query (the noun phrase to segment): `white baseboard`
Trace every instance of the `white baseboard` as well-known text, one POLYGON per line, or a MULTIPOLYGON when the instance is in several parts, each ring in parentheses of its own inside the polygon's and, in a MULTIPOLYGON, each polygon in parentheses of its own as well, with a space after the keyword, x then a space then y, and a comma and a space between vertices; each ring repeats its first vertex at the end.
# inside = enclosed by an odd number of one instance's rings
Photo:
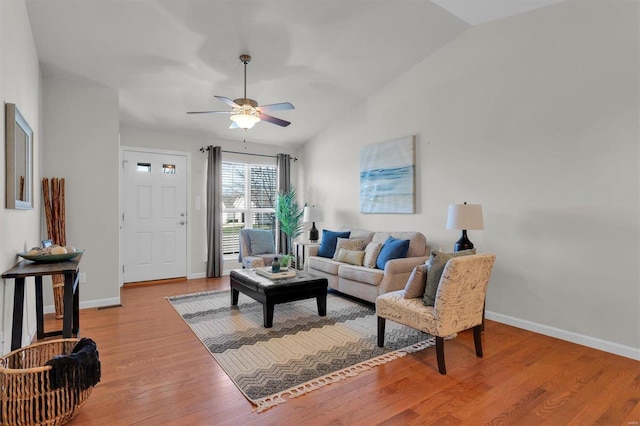
MULTIPOLYGON (((79 309, 96 308, 112 306, 116 306, 121 304, 119 296, 114 298, 100 299, 81 302, 79 304, 79 309)), ((53 305, 43 306, 43 312, 46 314, 55 313, 55 306, 53 305)))
MULTIPOLYGON (((191 274, 186 278, 191 279, 199 279, 206 278, 206 273, 193 273, 195 274, 191 274)), ((229 269, 225 268, 223 271, 223 276, 228 276, 229 274, 229 269)))
POLYGON ((485 314, 486 318, 498 322, 534 332, 585 346, 611 353, 640 361, 640 348, 635 348, 572 332, 544 325, 521 319, 488 311, 485 314))

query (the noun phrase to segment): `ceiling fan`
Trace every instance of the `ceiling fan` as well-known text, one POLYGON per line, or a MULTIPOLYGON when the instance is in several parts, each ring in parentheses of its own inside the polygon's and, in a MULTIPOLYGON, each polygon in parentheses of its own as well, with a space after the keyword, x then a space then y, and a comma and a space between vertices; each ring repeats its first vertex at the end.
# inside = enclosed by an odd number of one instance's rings
POLYGON ((197 111, 187 112, 187 114, 206 114, 210 113, 225 114, 230 114, 230 118, 232 122, 229 129, 240 128, 246 130, 251 128, 258 122, 262 120, 270 123, 285 127, 291 124, 290 122, 265 114, 265 112, 269 112, 283 110, 291 110, 296 108, 291 103, 287 102, 264 105, 259 106, 255 100, 246 97, 246 73, 247 65, 251 60, 251 56, 242 54, 239 58, 244 65, 244 97, 233 100, 226 97, 216 95, 215 97, 231 107, 232 111, 197 111))

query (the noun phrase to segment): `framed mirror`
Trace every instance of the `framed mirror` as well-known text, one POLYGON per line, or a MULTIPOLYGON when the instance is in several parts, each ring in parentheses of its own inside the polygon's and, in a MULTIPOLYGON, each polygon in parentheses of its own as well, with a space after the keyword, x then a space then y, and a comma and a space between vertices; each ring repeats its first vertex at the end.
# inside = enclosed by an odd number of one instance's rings
POLYGON ((6 207, 13 209, 33 209, 33 131, 15 105, 7 102, 6 110, 6 207))

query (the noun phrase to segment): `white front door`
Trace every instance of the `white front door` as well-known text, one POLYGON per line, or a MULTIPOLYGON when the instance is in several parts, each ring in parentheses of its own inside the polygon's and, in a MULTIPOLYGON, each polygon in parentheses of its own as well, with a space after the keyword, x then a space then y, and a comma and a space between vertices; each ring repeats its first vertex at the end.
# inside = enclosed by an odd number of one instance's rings
POLYGON ((186 195, 187 173, 187 157, 182 155, 143 152, 123 150, 123 185, 124 199, 123 203, 124 283, 164 279, 186 276, 187 199, 186 195))

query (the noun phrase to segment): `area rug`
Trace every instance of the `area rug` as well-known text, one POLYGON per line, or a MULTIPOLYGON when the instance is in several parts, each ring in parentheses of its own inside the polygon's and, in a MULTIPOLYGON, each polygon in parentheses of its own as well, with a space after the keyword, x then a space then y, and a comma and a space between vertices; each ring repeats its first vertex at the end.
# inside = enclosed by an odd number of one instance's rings
POLYGON ((171 297, 168 300, 236 385, 259 412, 319 388, 356 375, 371 368, 433 345, 434 337, 387 320, 384 349, 377 346, 377 320, 373 306, 357 303, 349 299, 329 293, 327 299, 327 317, 319 317, 315 298, 275 305, 273 328, 263 328, 263 306, 241 293, 237 307, 230 306, 230 292, 226 290, 171 297))

